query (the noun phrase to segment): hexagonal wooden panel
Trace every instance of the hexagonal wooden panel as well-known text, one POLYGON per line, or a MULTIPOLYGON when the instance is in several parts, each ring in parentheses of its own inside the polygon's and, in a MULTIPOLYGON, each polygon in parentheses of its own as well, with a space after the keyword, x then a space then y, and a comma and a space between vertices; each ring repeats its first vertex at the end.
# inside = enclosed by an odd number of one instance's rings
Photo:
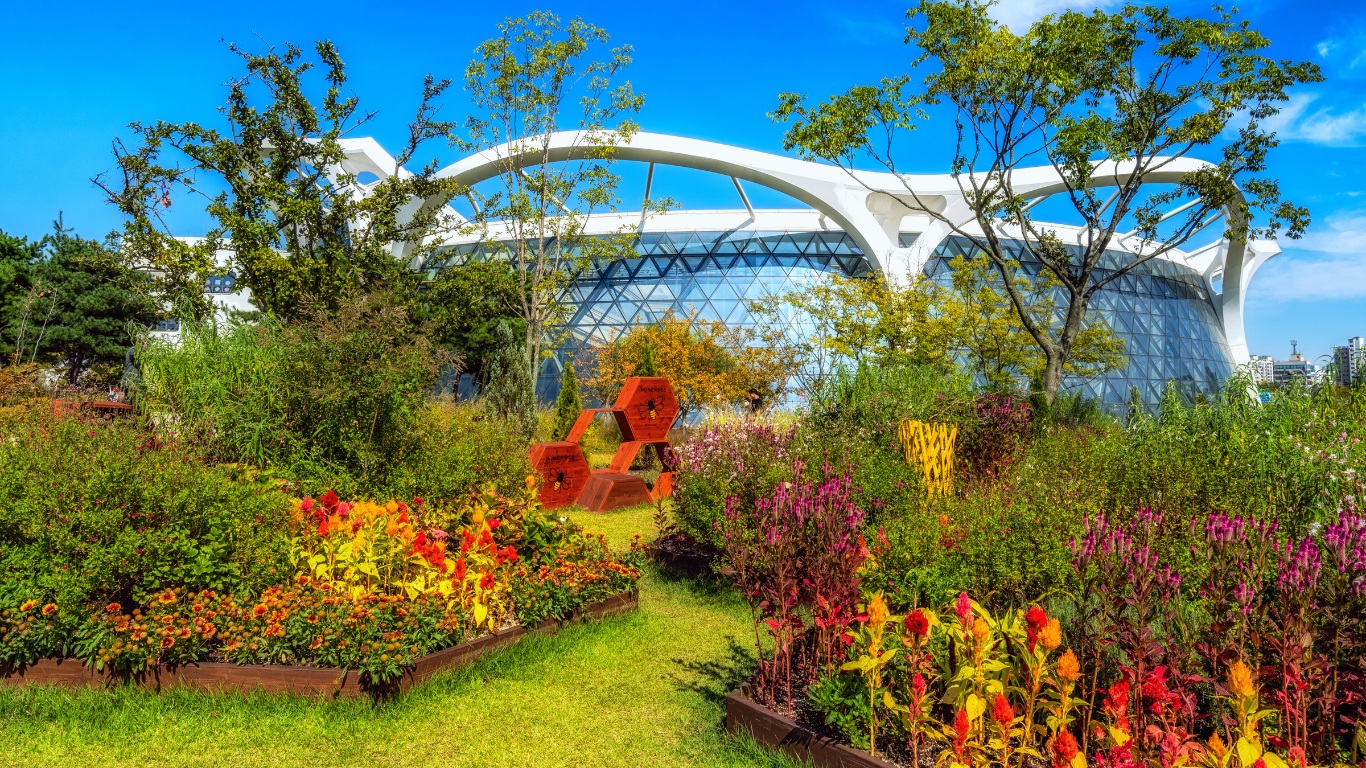
POLYGON ((573 442, 536 443, 531 447, 530 460, 535 472, 541 477, 541 485, 537 495, 543 508, 553 509, 574 503, 577 499, 590 475, 590 468, 580 446, 573 442))
POLYGON ((657 442, 665 440, 679 412, 678 405, 670 382, 664 377, 633 377, 627 379, 616 401, 615 408, 624 414, 630 432, 623 430, 623 441, 657 442))

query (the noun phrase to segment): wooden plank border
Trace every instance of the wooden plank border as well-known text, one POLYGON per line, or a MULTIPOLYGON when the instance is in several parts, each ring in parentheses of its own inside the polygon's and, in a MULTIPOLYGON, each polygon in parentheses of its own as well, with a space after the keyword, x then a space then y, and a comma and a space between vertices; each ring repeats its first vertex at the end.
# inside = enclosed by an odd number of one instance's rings
POLYGON ((775 712, 751 699, 746 693, 746 686, 729 693, 726 702, 726 730, 733 735, 742 731, 750 733, 756 742, 764 746, 777 749, 800 761, 809 762, 816 768, 897 768, 896 765, 809 730, 788 716, 775 712))
POLYGON ((282 693, 329 698, 388 697, 411 689, 444 670, 467 665, 487 653, 514 644, 528 634, 553 634, 567 626, 635 610, 639 602, 638 589, 634 589, 576 609, 565 620, 547 619, 531 630, 517 626, 481 636, 470 641, 422 656, 406 669, 402 677, 387 686, 377 687, 364 684, 355 670, 297 665, 241 665, 217 662, 155 667, 141 674, 129 676, 94 671, 75 659, 45 659, 21 670, 0 670, 0 687, 17 687, 29 685, 51 685, 75 688, 112 686, 126 679, 143 689, 157 691, 173 688, 185 688, 209 692, 253 692, 282 693))

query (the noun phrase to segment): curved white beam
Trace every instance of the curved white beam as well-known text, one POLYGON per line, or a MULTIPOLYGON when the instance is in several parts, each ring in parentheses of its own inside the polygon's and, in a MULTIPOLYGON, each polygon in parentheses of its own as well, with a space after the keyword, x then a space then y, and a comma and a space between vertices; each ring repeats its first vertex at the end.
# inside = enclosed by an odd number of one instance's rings
MULTIPOLYGON (((960 227, 969 226, 975 216, 952 174, 897 174, 882 172, 849 172, 839 167, 701 140, 640 131, 614 149, 614 159, 703 170, 758 184, 791 196, 824 214, 856 240, 870 263, 893 279, 921 272, 931 255, 953 229, 942 217, 960 227), (902 223, 908 216, 927 223, 912 246, 902 249, 898 244, 902 223)), ((544 153, 552 163, 580 160, 597 148, 585 132, 558 132, 537 143, 504 144, 464 158, 436 172, 439 178, 452 178, 467 186, 485 181, 512 167, 539 162, 544 153)), ((1243 242, 1231 242, 1209 255, 1220 260, 1219 268, 1201 270, 1208 276, 1223 272, 1222 292, 1215 301, 1236 366, 1249 360, 1243 326, 1243 304, 1251 274, 1278 251, 1273 244, 1259 243, 1252 250, 1243 242)), ((1017 195, 1036 201, 1067 191, 1066 183, 1053 167, 1043 166, 1013 170, 1011 182, 1017 195)), ((1209 166, 1205 161, 1185 157, 1166 160, 1159 169, 1146 173, 1145 180, 1152 183, 1178 183, 1189 173, 1209 166)), ((1093 183, 1096 188, 1119 186, 1135 172, 1133 162, 1108 162, 1097 165, 1093 183)), ((357 153, 369 156, 379 145, 361 147, 366 140, 355 140, 357 153)), ((375 158, 366 171, 394 161, 386 155, 375 158)))

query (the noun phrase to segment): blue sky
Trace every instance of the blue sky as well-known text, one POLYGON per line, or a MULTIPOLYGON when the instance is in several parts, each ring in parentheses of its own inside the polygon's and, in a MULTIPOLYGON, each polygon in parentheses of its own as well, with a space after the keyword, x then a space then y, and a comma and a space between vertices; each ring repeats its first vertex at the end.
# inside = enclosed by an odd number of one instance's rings
MULTIPOLYGON (((397 146, 426 72, 458 80, 474 48, 505 17, 544 7, 566 17, 582 15, 636 50, 629 78, 648 98, 639 122, 648 130, 709 139, 767 151, 781 151, 782 128, 766 118, 779 92, 793 90, 823 96, 905 70, 911 51, 901 43, 905 1, 748 3, 691 0, 677 5, 630 2, 360 3, 263 3, 246 0, 238 3, 17 3, 6 10, 8 35, 0 54, 0 169, 9 183, 0 188, 0 230, 37 237, 48 231, 59 210, 80 234, 97 238, 120 224, 88 179, 112 165, 108 144, 131 120, 212 120, 225 95, 221 84, 240 70, 220 39, 253 47, 329 37, 339 45, 362 105, 379 113, 367 132, 391 148, 397 146)), ((1273 56, 1318 61, 1329 81, 1300 90, 1278 121, 1283 144, 1271 169, 1292 199, 1311 208, 1316 222, 1303 242, 1282 242, 1285 252, 1259 271, 1249 292, 1248 336, 1252 352, 1286 356, 1292 337, 1313 357, 1366 330, 1366 10, 1348 2, 1257 0, 1240 4, 1244 12, 1273 42, 1273 56)), ((686 207, 736 207, 730 180, 670 169, 657 173, 655 191, 677 197, 686 207)), ((947 124, 916 132, 912 171, 943 172, 951 152, 947 124)), ((1021 29, 1043 13, 1095 5, 1061 0, 1023 0, 998 6, 998 17, 1021 29)), ((450 92, 442 114, 455 119, 468 111, 460 93, 450 92)), ((625 166, 626 195, 638 187, 644 170, 625 166)), ((784 205, 783 198, 751 189, 755 204, 784 205)), ((179 222, 187 236, 203 229, 203 221, 191 215, 179 222)), ((1206 3, 1177 3, 1177 11, 1205 13, 1206 3)), ((443 163, 458 156, 454 150, 440 148, 443 163)))

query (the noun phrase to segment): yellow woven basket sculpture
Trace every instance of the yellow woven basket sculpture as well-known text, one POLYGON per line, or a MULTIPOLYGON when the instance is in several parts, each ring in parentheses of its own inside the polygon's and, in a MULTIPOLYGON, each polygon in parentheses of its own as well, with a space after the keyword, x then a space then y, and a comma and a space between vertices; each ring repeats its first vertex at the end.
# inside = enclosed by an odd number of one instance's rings
POLYGON ((899 436, 909 465, 920 467, 924 486, 931 496, 950 494, 953 486, 952 476, 954 459, 954 449, 957 433, 957 425, 930 423, 909 419, 902 422, 899 429, 899 436))

